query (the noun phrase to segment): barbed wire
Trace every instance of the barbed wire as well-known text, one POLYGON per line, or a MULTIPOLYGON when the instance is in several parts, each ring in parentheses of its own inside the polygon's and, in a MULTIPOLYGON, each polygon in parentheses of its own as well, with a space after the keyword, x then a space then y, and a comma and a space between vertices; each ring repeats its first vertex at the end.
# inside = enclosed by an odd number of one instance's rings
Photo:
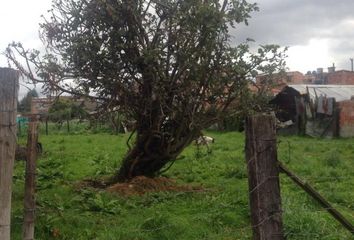
POLYGON ((314 177, 316 176, 312 177, 301 176, 302 180, 306 183, 326 183, 331 181, 344 182, 347 180, 354 180, 354 176, 350 176, 332 177, 314 177))
MULTIPOLYGON (((234 229, 235 230, 243 231, 243 230, 255 228, 261 225, 265 224, 278 214, 293 214, 295 211, 300 214, 323 213, 327 213, 326 210, 336 209, 334 208, 308 209, 305 208, 301 209, 297 208, 293 210, 289 210, 287 207, 283 207, 281 210, 267 217, 255 225, 249 225, 234 229)), ((350 180, 354 179, 354 176, 316 176, 307 177, 301 176, 302 180, 305 182, 313 183, 331 181, 343 181, 350 180)), ((283 234, 286 236, 294 236, 303 237, 306 239, 312 239, 311 237, 321 237, 322 240, 326 238, 323 233, 309 232, 303 231, 305 232, 294 233, 290 231, 286 231, 282 233, 274 233, 273 236, 280 236, 278 235, 283 234)), ((286 140, 287 147, 283 150, 287 151, 288 157, 287 161, 291 163, 292 155, 292 147, 295 145, 302 146, 309 143, 306 140, 306 143, 294 143, 290 141, 286 140)), ((261 188, 263 184, 270 180, 270 179, 279 178, 279 176, 269 176, 248 192, 250 194, 257 190, 261 188)), ((268 146, 258 152, 257 150, 255 155, 247 161, 247 166, 258 158, 258 155, 274 147, 272 146, 268 146)), ((171 225, 166 225, 154 229, 150 229, 146 230, 137 229, 137 231, 156 231, 160 230, 164 228, 167 228, 171 225)), ((252 139, 255 141, 261 141, 268 142, 275 141, 275 139, 252 139)), ((348 208, 339 204, 335 203, 339 208, 348 208)), ((282 141, 278 141, 277 144, 280 145, 282 141)), ((324 144, 328 144, 328 142, 320 142, 324 144)), ((312 142, 316 142, 318 144, 317 139, 312 142)), ((24 224, 22 223, 13 223, 16 224, 24 224)), ((328 237, 334 237, 332 235, 328 237)), ((317 204, 312 204, 315 206, 317 204)))
POLYGON ((279 176, 268 176, 267 178, 262 181, 262 182, 257 185, 251 190, 250 189, 249 194, 253 193, 256 189, 257 191, 257 189, 268 181, 272 179, 279 179, 279 176))
POLYGON ((12 113, 17 112, 17 109, 5 110, 0 109, 0 112, 8 113, 12 113))

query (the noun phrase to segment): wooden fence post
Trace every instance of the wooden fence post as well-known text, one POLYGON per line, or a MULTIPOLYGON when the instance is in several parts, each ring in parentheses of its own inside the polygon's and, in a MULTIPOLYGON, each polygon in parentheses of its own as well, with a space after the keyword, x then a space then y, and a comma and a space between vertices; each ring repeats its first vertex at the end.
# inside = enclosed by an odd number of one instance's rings
POLYGON ((16 125, 17 105, 19 82, 18 84, 19 75, 18 71, 8 68, 0 68, 0 240, 10 240, 11 214, 11 206, 12 184, 13 171, 16 145, 16 125))
POLYGON ((37 116, 33 115, 29 118, 28 128, 27 151, 27 155, 25 177, 25 184, 24 207, 24 212, 23 235, 23 240, 34 240, 35 212, 35 183, 36 161, 37 157, 38 129, 38 125, 37 116))
POLYGON ((48 116, 46 116, 45 123, 45 130, 47 137, 48 135, 48 116))
POLYGON ((17 132, 19 137, 20 137, 22 133, 21 132, 21 122, 23 121, 19 120, 18 122, 18 126, 17 124, 18 128, 17 131, 19 132, 17 132))
POLYGON ((70 126, 69 119, 66 120, 67 124, 67 132, 70 133, 70 126))
POLYGON ((281 240, 285 239, 283 233, 282 224, 281 201, 279 181, 279 172, 277 160, 277 150, 276 133, 275 118, 270 115, 258 115, 246 118, 246 157, 248 173, 249 191, 251 214, 251 220, 253 232, 253 240, 281 240))

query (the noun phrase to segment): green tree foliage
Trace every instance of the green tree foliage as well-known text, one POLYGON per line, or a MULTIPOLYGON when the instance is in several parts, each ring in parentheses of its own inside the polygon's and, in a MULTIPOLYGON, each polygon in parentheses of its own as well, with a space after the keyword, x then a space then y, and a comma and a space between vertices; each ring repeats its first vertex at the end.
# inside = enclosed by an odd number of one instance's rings
POLYGON ((36 90, 34 89, 30 90, 29 90, 26 95, 22 98, 18 104, 18 111, 22 113, 27 113, 31 112, 31 104, 32 98, 37 97, 38 97, 38 94, 36 90))
POLYGON ((23 68, 16 59, 15 51, 35 65, 37 77, 30 71, 23 71, 27 76, 37 82, 43 82, 47 91, 62 91, 78 95, 89 95, 101 102, 101 107, 110 111, 118 109, 130 119, 136 120, 136 138, 114 180, 124 181, 138 175, 154 176, 168 163, 173 162, 183 149, 187 146, 199 135, 201 130, 220 120, 227 115, 231 104, 241 109, 243 99, 248 97, 250 80, 258 72, 272 72, 284 66, 284 52, 280 51, 278 46, 272 45, 261 46, 256 53, 252 53, 247 42, 232 46, 229 29, 243 23, 247 24, 251 12, 258 10, 257 5, 249 3, 244 0, 117 0, 54 0, 50 18, 44 20, 41 25, 42 37, 47 48, 47 54, 40 56, 39 52, 25 50, 21 44, 12 44, 7 50, 7 57, 21 69, 23 68))
POLYGON ((62 122, 74 119, 83 119, 87 117, 87 113, 83 107, 83 106, 80 105, 70 100, 57 99, 49 109, 49 120, 50 120, 57 123, 62 124, 62 122))

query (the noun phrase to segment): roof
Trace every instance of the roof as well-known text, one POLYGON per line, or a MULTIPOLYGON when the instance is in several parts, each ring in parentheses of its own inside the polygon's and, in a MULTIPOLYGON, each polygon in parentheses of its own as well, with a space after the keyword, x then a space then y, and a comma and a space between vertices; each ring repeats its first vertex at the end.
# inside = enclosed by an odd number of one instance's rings
POLYGON ((300 93, 301 94, 307 94, 308 91, 309 93, 309 98, 314 99, 321 96, 331 97, 335 98, 337 102, 341 101, 350 100, 354 94, 354 85, 313 85, 300 84, 296 85, 288 85, 288 87, 290 87, 294 89, 300 93))
POLYGON ((285 73, 290 75, 293 74, 298 74, 305 75, 299 71, 289 71, 287 72, 285 73))
POLYGON ((332 74, 339 73, 343 73, 344 72, 354 74, 354 72, 349 70, 337 70, 337 71, 330 73, 332 74))

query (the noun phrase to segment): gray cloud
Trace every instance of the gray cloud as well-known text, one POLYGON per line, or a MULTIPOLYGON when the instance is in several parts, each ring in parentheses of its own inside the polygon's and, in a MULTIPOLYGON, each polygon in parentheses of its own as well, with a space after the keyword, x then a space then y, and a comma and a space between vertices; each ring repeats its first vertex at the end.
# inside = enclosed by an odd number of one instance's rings
MULTIPOLYGON (((291 47, 308 45, 311 39, 324 40, 328 43, 329 66, 334 61, 339 68, 343 68, 350 69, 349 58, 354 56, 354 0, 257 0, 261 11, 253 13, 248 26, 239 26, 231 31, 234 43, 244 42, 246 38, 252 38, 256 40, 258 44, 272 43, 291 47)), ((30 46, 36 48, 41 45, 38 39, 38 22, 40 22, 40 14, 45 13, 50 7, 51 0, 37 0, 33 1, 17 0, 1 0, 0 7, 0 27, 2 30, 2 36, 0 39, 0 53, 4 50, 8 43, 14 40, 23 42, 26 46, 30 46), (16 15, 12 14, 16 11, 16 15)), ((0 66, 7 66, 4 56, 0 55, 0 66)), ((309 70, 319 66, 314 61, 313 66, 308 66, 309 70)))
POLYGON ((350 0, 275 0, 259 0, 260 11, 253 14, 249 22, 249 26, 240 26, 236 29, 231 30, 231 33, 234 37, 234 42, 237 43, 244 41, 248 37, 256 40, 258 44, 274 43, 283 46, 304 46, 308 44, 311 39, 326 40, 328 44, 328 48, 329 54, 338 67, 345 68, 349 68, 349 57, 354 55, 354 1, 350 0))

